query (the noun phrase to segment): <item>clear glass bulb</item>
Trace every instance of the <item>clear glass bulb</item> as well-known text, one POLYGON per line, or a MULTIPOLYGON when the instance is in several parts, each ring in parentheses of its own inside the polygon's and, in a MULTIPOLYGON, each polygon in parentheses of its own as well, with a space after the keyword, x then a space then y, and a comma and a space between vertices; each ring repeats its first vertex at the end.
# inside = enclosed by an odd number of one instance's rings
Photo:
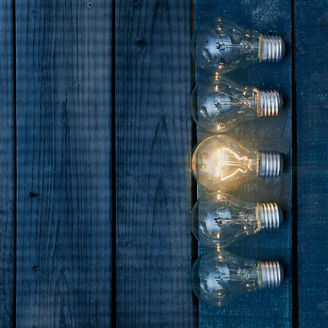
POLYGON ((219 191, 223 192, 231 190, 243 183, 253 179, 259 176, 266 177, 276 177, 280 175, 282 168, 282 158, 279 153, 269 152, 260 152, 256 150, 246 148, 236 140, 225 135, 214 135, 204 140, 198 145, 193 154, 192 161, 192 167, 193 173, 198 182, 206 188, 213 191, 219 191))
POLYGON ((243 236, 257 233, 263 229, 267 229, 278 228, 282 221, 282 212, 276 203, 264 203, 246 202, 233 198, 231 195, 225 194, 226 195, 220 194, 210 194, 196 202, 192 209, 191 218, 191 230, 200 243, 209 247, 217 247, 224 248, 243 236))
POLYGON ((191 106, 192 116, 196 123, 203 128, 212 132, 217 133, 225 131, 240 122, 253 119, 260 117, 273 116, 277 116, 282 107, 283 101, 278 91, 261 91, 254 87, 240 86, 227 78, 221 77, 216 73, 214 78, 207 79, 202 81, 196 86, 191 95, 191 106))
POLYGON ((256 31, 245 30, 235 24, 223 19, 219 17, 214 22, 201 26, 199 30, 195 33, 193 41, 193 53, 195 60, 200 66, 209 70, 216 70, 221 73, 227 72, 232 70, 250 60, 262 62, 266 61, 271 62, 277 62, 281 60, 284 55, 285 45, 281 37, 264 35, 256 31))
POLYGON ((255 291, 262 288, 274 288, 279 286, 284 279, 282 267, 278 261, 266 262, 244 259, 223 251, 213 251, 202 256, 195 262, 192 268, 191 280, 194 293, 198 296, 200 300, 214 306, 222 306, 228 304, 245 293, 255 291))

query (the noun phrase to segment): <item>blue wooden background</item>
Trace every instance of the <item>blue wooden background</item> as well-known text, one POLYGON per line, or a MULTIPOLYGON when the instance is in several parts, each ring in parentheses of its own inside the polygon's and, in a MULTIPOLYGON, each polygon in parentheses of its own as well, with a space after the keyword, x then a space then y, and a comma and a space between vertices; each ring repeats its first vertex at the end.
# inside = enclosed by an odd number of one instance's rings
POLYGON ((66 327, 87 328, 118 327, 305 327, 326 327, 328 312, 328 248, 327 244, 328 222, 326 218, 328 189, 327 158, 328 154, 327 81, 328 4, 324 1, 286 0, 115 0, 0 0, 0 164, 2 176, 0 186, 0 327, 39 328, 66 327), (192 84, 205 73, 194 69, 190 55, 191 31, 206 19, 220 14, 246 27, 281 34, 287 43, 287 56, 281 64, 252 65, 233 73, 230 77, 240 82, 264 88, 276 88, 282 92, 286 105, 280 118, 245 124, 232 132, 239 138, 246 138, 256 146, 283 152, 287 167, 282 177, 271 185, 268 181, 245 187, 251 197, 279 201, 286 212, 286 219, 280 231, 261 234, 233 246, 233 252, 256 258, 280 259, 287 269, 287 279, 280 289, 246 296, 227 308, 215 309, 198 302, 192 294, 189 281, 189 271, 192 263, 204 249, 198 247, 189 230, 189 210, 197 195, 196 186, 190 175, 190 152, 197 140, 205 137, 207 133, 196 129, 189 116, 189 95, 192 84))

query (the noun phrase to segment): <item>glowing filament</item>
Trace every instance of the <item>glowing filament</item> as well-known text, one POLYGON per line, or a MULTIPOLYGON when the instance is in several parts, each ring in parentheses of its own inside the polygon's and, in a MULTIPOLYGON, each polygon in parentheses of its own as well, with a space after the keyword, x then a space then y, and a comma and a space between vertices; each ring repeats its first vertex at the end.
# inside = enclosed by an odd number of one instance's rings
POLYGON ((248 169, 248 165, 243 164, 248 162, 248 158, 244 156, 240 157, 237 153, 228 148, 224 147, 219 149, 216 156, 218 160, 216 170, 216 176, 221 178, 222 181, 224 181, 231 178, 240 172, 242 173, 246 173, 248 169))

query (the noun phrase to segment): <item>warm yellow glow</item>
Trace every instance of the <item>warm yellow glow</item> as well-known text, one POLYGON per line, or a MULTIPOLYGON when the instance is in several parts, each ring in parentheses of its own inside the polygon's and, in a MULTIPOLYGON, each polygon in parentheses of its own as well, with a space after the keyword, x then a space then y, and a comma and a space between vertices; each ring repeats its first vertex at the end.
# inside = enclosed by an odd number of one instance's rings
POLYGON ((256 168, 257 152, 250 152, 242 147, 238 142, 223 135, 219 135, 217 136, 213 136, 200 143, 193 155, 192 168, 198 182, 210 190, 226 192, 233 189, 245 180, 257 174, 256 168))

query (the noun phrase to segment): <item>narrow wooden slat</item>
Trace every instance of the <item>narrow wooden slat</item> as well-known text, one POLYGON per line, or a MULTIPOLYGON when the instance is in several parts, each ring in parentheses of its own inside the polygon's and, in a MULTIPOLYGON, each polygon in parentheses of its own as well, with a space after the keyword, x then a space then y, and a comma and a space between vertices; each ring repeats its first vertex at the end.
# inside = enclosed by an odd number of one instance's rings
POLYGON ((0 113, 1 117, 0 124, 0 170, 2 175, 0 185, 0 290, 0 327, 9 327, 13 324, 14 304, 15 251, 14 249, 15 239, 14 224, 15 196, 14 185, 15 174, 14 147, 14 83, 13 24, 13 8, 12 1, 8 0, 0 1, 0 113))
POLYGON ((111 94, 111 41, 112 5, 110 1, 62 0, 58 1, 16 0, 17 89, 17 146, 18 172, 17 263, 17 327, 109 327, 111 314, 111 94))
MULTIPOLYGON (((228 133, 243 143, 261 150, 278 151, 283 154, 285 167, 284 172, 279 179, 267 179, 242 186, 234 193, 239 197, 245 200, 260 201, 276 201, 285 211, 285 222, 279 230, 270 232, 262 232, 254 236, 250 236, 236 243, 229 248, 231 252, 243 257, 264 260, 280 260, 286 268, 287 277, 282 286, 275 290, 264 290, 244 296, 230 305, 220 308, 211 307, 201 302, 200 307, 200 328, 221 327, 291 327, 292 317, 292 292, 291 263, 292 251, 291 247, 292 229, 291 200, 292 196, 291 165, 292 138, 291 109, 291 10, 290 3, 285 1, 274 1, 252 0, 245 1, 233 0, 227 2, 223 1, 197 0, 195 7, 195 30, 200 25, 217 16, 221 16, 247 29, 255 29, 267 34, 271 32, 282 36, 287 43, 287 55, 280 64, 251 64, 227 75, 238 84, 253 86, 263 89, 277 89, 282 93, 285 104, 284 108, 277 118, 265 118, 242 124, 228 133)), ((197 82, 209 74, 198 68, 197 73, 197 82)), ((198 140, 202 140, 210 134, 198 129, 198 140)), ((204 195, 205 190, 199 187, 199 198, 204 195)), ((200 255, 207 250, 200 245, 199 251, 200 255)))
POLYGON ((297 187, 298 211, 298 261, 299 309, 299 327, 327 327, 328 303, 327 268, 328 264, 328 246, 327 239, 328 225, 327 216, 328 178, 327 169, 328 147, 327 89, 328 85, 327 80, 328 71, 326 46, 327 42, 328 14, 328 4, 324 1, 315 1, 311 2, 301 0, 296 2, 296 73, 297 137, 297 187))
POLYGON ((189 227, 190 192, 190 174, 189 167, 191 123, 189 113, 190 67, 190 0, 177 1, 173 0, 137 1, 117 0, 116 5, 116 125, 117 175, 117 327, 194 327, 194 321, 189 276, 191 261, 191 239, 189 227))

